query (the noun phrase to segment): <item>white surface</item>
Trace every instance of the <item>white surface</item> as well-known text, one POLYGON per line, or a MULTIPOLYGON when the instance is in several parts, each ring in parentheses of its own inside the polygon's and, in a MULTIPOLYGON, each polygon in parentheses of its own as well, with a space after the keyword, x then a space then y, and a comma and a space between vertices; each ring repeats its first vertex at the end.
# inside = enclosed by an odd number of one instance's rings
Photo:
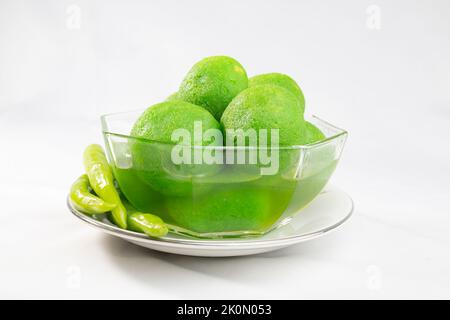
POLYGON ((172 1, 31 1, 1 0, 0 5, 0 195, 2 204, 0 230, 0 298, 450 298, 450 61, 450 2, 446 0, 423 1, 248 1, 242 2, 194 1, 179 3, 172 1), (211 54, 229 54, 239 59, 251 74, 274 71, 286 72, 298 79, 305 93, 309 110, 348 130, 350 134, 342 160, 332 181, 352 195, 356 206, 355 216, 341 230, 321 239, 276 252, 247 258, 217 259, 195 258, 156 253, 107 236, 78 222, 65 208, 65 197, 72 181, 82 171, 81 152, 89 142, 101 142, 99 118, 101 113, 143 108, 174 92, 183 75, 195 60, 211 54), (377 5, 381 14, 380 30, 366 26, 368 5, 377 5), (77 7, 81 10, 79 29, 76 20, 77 7))
POLYGON ((166 236, 157 239, 153 239, 141 234, 118 228, 105 217, 100 221, 84 214, 73 207, 69 200, 68 205, 75 216, 88 225, 108 234, 118 237, 140 246, 158 251, 190 256, 207 257, 227 257, 251 255, 277 250, 299 243, 313 240, 332 232, 343 225, 350 218, 354 208, 352 199, 344 192, 335 187, 327 187, 303 210, 290 218, 289 223, 281 223, 281 227, 262 236, 251 238, 201 239, 194 239, 169 232, 166 236))

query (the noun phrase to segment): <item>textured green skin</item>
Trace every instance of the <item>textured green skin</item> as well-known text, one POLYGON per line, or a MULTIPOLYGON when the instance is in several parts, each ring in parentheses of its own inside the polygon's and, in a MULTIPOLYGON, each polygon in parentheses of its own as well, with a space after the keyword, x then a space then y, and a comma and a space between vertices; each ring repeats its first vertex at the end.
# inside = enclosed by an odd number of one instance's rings
POLYGON ((92 144, 86 148, 83 154, 83 161, 85 168, 91 187, 100 198, 107 202, 115 204, 116 206, 111 212, 114 222, 121 228, 126 229, 127 225, 127 213, 125 208, 122 203, 114 184, 114 177, 103 149, 100 145, 92 144))
POLYGON ((178 98, 191 103, 201 106, 207 110, 219 121, 223 112, 233 98, 240 92, 248 87, 248 80, 246 72, 240 63, 231 57, 223 56, 212 56, 204 59, 196 63, 188 73, 181 84, 178 93, 178 98))
POLYGON ((305 100, 304 95, 301 89, 296 82, 292 78, 287 75, 279 73, 268 73, 259 75, 249 78, 248 88, 260 85, 267 85, 265 84, 281 86, 286 89, 292 93, 299 98, 302 108, 302 115, 305 108, 305 100))
MULTIPOLYGON (((134 141, 132 147, 133 165, 139 177, 157 191, 167 195, 184 195, 192 193, 192 175, 205 175, 217 172, 220 168, 219 166, 202 164, 196 165, 174 165, 171 160, 171 151, 174 144, 171 140, 171 136, 173 131, 181 128, 186 129, 190 132, 193 140, 194 125, 194 121, 202 121, 203 132, 209 129, 219 129, 220 125, 211 114, 201 107, 182 101, 175 100, 160 103, 148 108, 139 118, 134 125, 131 132, 132 136, 146 139, 154 141, 134 141)), ((203 145, 210 145, 209 141, 203 141, 203 145)))
POLYGON ((270 134, 270 129, 279 129, 279 142, 281 146, 287 146, 303 144, 306 142, 305 129, 301 105, 298 99, 287 90, 281 87, 273 85, 261 85, 246 89, 233 99, 225 111, 221 119, 221 124, 224 129, 241 129, 246 130, 252 128, 258 131, 260 129, 267 129, 270 134))
POLYGON ((325 139, 325 135, 320 131, 321 130, 311 123, 307 121, 305 121, 306 130, 308 139, 308 142, 306 143, 312 143, 320 141, 324 139, 325 139))
MULTIPOLYGON (((296 97, 287 90, 279 86, 273 85, 261 85, 249 88, 240 93, 229 105, 222 116, 221 122, 223 129, 241 129, 246 130, 252 128, 256 130, 267 129, 270 134, 270 129, 279 129, 279 145, 284 146, 303 145, 307 143, 306 129, 302 114, 302 110, 300 102, 296 97)), ((280 175, 289 170, 295 165, 298 157, 298 151, 294 150, 279 150, 279 166, 277 175, 280 175)), ((273 175, 274 181, 278 181, 277 177, 273 175)))
POLYGON ((167 97, 165 101, 174 101, 181 100, 178 96, 178 92, 175 92, 173 93, 167 97))
POLYGON ((171 136, 173 131, 177 129, 184 128, 191 132, 193 137, 194 121, 201 121, 203 126, 204 131, 211 128, 220 128, 219 123, 206 111, 202 108, 196 105, 182 101, 174 100, 156 104, 147 109, 138 119, 133 126, 131 133, 132 136, 159 142, 172 144, 171 136))

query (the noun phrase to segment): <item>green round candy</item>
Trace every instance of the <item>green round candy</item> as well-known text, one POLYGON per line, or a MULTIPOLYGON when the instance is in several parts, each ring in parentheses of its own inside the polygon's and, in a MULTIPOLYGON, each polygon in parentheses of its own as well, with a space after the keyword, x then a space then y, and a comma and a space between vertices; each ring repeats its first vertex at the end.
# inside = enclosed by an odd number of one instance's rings
POLYGON ((326 138, 322 131, 313 124, 307 121, 305 121, 306 130, 307 136, 307 142, 308 144, 320 141, 326 138))
MULTIPOLYGON (((168 101, 156 104, 148 108, 138 119, 135 123, 131 131, 131 136, 173 145, 172 136, 174 130, 181 129, 185 129, 190 132, 192 139, 191 145, 200 145, 194 139, 194 122, 197 121, 201 122, 203 131, 210 129, 220 129, 219 123, 206 111, 202 108, 196 105, 182 101, 176 100, 172 101, 168 101)), ((203 141, 202 145, 209 145, 211 141, 203 141)))
POLYGON ((271 85, 259 85, 245 90, 233 99, 223 114, 221 120, 221 124, 225 131, 229 129, 243 129, 241 130, 254 129, 259 133, 259 130, 266 129, 270 134, 270 129, 279 129, 279 144, 283 146, 300 145, 306 143, 305 128, 305 124, 302 114, 303 110, 301 104, 297 98, 287 90, 279 86, 271 85))
POLYGON ((182 101, 173 100, 160 103, 149 108, 141 115, 132 128, 131 135, 139 139, 134 140, 131 147, 133 162, 133 168, 139 177, 158 192, 168 195, 184 195, 192 193, 193 182, 197 176, 203 176, 216 173, 220 169, 220 165, 200 163, 194 165, 194 148, 188 148, 183 150, 191 153, 189 164, 183 163, 174 163, 172 151, 177 143, 172 141, 172 133, 178 129, 184 129, 191 140, 178 142, 179 145, 194 146, 219 145, 222 141, 209 141, 204 139, 200 141, 194 141, 194 124, 197 120, 201 124, 203 132, 209 129, 219 129, 220 125, 209 112, 198 106, 182 101))
POLYGON ((198 105, 206 109, 218 120, 227 106, 234 97, 248 86, 248 80, 246 72, 240 63, 231 57, 223 56, 213 56, 204 59, 196 63, 187 74, 180 86, 178 94, 179 99, 198 105))
MULTIPOLYGON (((306 144, 307 139, 306 134, 305 123, 302 116, 302 110, 300 102, 296 97, 287 90, 279 86, 271 85, 261 85, 246 89, 237 96, 229 105, 222 116, 221 123, 226 133, 229 133, 229 129, 241 129, 244 131, 254 128, 259 136, 261 129, 267 129, 266 134, 268 134, 267 145, 262 145, 258 140, 258 154, 264 152, 264 147, 272 148, 271 133, 271 129, 278 129, 279 143, 279 147, 287 147, 306 144)), ((270 165, 262 163, 259 156, 258 165, 262 172, 262 167, 271 168, 270 172, 266 171, 263 175, 280 175, 287 171, 290 171, 296 164, 299 153, 298 149, 282 149, 278 150, 278 157, 271 151, 271 160, 270 165)), ((232 144, 239 145, 239 141, 227 141, 227 145, 232 144)))
POLYGON ((252 87, 260 85, 265 85, 267 84, 280 86, 286 89, 292 93, 300 99, 301 104, 303 111, 305 106, 305 99, 302 91, 298 84, 292 78, 287 75, 279 73, 268 73, 259 75, 249 78, 249 82, 248 87, 252 87))
MULTIPOLYGON (((290 150, 281 150, 280 155, 280 165, 281 169, 280 171, 282 179, 294 179, 298 173, 298 168, 301 157, 302 149, 294 148, 290 150)), ((314 143, 325 139, 325 135, 314 125, 306 120, 305 122, 305 129, 306 140, 304 143, 305 145, 314 143)), ((327 155, 323 152, 327 149, 321 148, 321 149, 313 151, 308 154, 309 162, 307 169, 311 168, 311 162, 316 162, 328 159, 329 155, 327 155), (319 158, 315 161, 310 161, 313 156, 315 159, 319 152, 320 154, 319 158)), ((273 181, 276 182, 277 177, 273 177, 273 181)), ((286 181, 282 181, 281 184, 286 184, 286 181)), ((302 169, 305 171, 305 168, 302 169)))
POLYGON ((175 92, 173 93, 167 97, 165 101, 173 101, 180 100, 180 98, 178 96, 178 92, 175 92))

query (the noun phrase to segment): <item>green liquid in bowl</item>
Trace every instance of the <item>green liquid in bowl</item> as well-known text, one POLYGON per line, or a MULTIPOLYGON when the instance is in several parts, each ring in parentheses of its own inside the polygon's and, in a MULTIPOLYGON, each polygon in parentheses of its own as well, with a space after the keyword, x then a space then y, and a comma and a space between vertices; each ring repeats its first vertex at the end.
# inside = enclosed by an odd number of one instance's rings
MULTIPOLYGON (((170 154, 171 146, 146 140, 140 140, 124 135, 110 133, 114 128, 115 115, 104 117, 104 134, 108 156, 116 179, 124 195, 137 210, 160 216, 169 226, 172 231, 198 237, 212 238, 260 235, 288 222, 290 218, 311 202, 322 190, 336 168, 346 137, 347 133, 317 118, 311 119, 326 135, 326 140, 311 145, 279 149, 280 165, 276 175, 262 175, 259 165, 225 164, 208 164, 179 165, 172 163, 170 154), (133 158, 133 147, 141 143, 141 149, 146 151, 152 161, 138 161, 133 158)), ((125 117, 119 114, 118 120, 125 117)))
MULTIPOLYGON (((227 166, 218 174, 213 176, 192 178, 188 183, 191 187, 190 195, 176 196, 164 195, 158 192, 140 178, 142 171, 133 168, 125 169, 113 168, 114 174, 125 196, 139 211, 152 213, 158 215, 167 223, 181 232, 195 236, 213 237, 222 236, 234 236, 256 234, 262 234, 272 229, 276 224, 296 213, 314 199, 326 184, 336 165, 336 161, 331 161, 328 165, 312 175, 297 179, 287 179, 281 176, 262 176, 258 174, 252 174, 241 169, 234 171, 240 165, 227 166)), ((166 177, 167 183, 176 182, 176 178, 172 177, 173 181, 166 177)))

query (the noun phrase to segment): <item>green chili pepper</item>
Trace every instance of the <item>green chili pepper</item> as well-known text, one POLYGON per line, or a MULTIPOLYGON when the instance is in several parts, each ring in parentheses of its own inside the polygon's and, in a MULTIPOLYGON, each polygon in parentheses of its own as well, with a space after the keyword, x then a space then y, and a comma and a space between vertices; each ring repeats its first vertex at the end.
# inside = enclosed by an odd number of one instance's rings
POLYGON ((162 219, 157 216, 147 213, 135 212, 128 215, 128 229, 134 231, 138 232, 142 232, 151 237, 161 237, 167 235, 168 229, 162 219))
POLYGON ((88 146, 85 150, 83 156, 83 160, 85 168, 91 187, 99 197, 108 202, 117 205, 111 212, 114 222, 121 228, 126 229, 127 225, 127 212, 114 185, 114 179, 112 171, 109 165, 102 147, 99 145, 94 144, 88 146))
POLYGON ((123 204, 127 210, 128 214, 128 229, 132 231, 143 233, 151 237, 162 237, 168 233, 168 229, 166 225, 161 218, 155 215, 149 213, 145 213, 139 212, 129 202, 129 201, 123 198, 123 204))
POLYGON ((99 214, 104 213, 110 211, 116 207, 116 205, 111 203, 106 202, 102 199, 90 193, 89 188, 89 181, 87 175, 83 174, 72 184, 70 192, 70 198, 73 204, 76 209, 88 214, 99 214))

